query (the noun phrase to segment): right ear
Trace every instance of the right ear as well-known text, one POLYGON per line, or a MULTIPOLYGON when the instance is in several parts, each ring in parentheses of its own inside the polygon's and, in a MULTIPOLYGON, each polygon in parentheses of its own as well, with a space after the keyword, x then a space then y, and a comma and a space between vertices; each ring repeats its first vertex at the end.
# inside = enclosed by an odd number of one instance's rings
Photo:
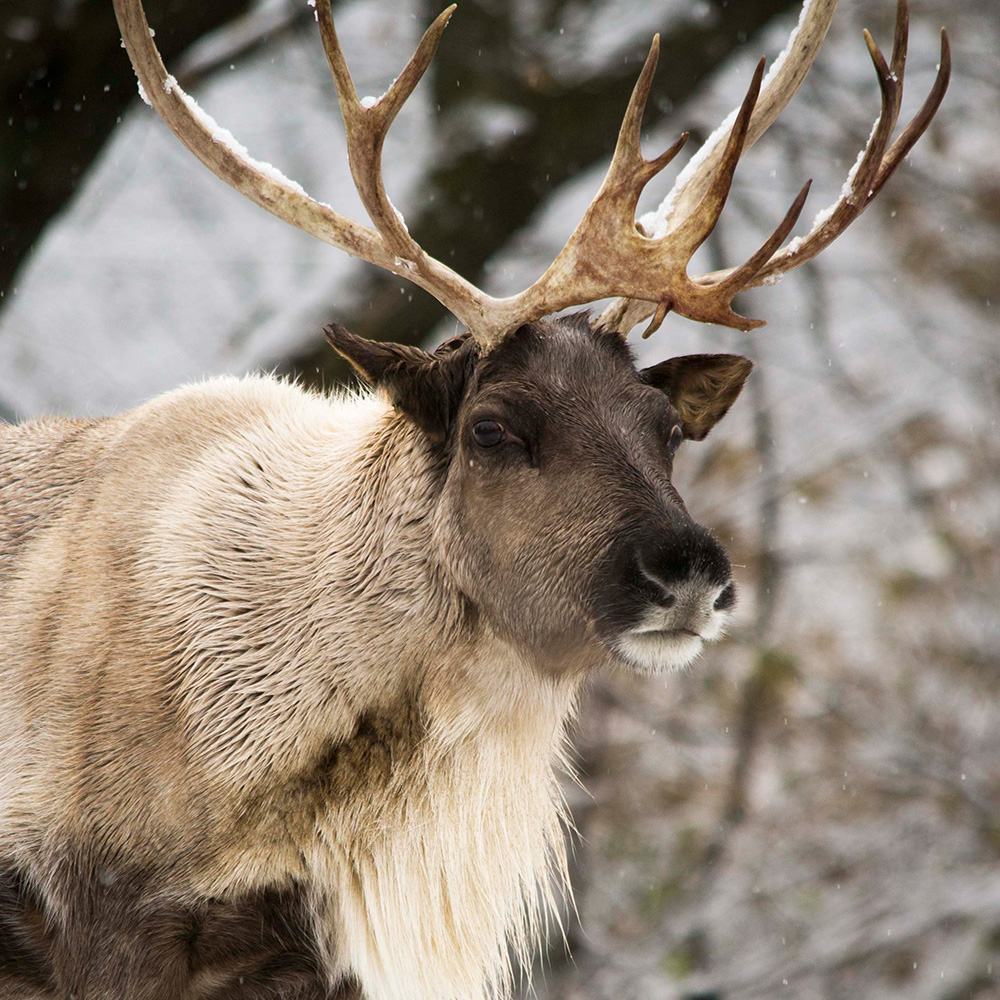
POLYGON ((752 367, 752 362, 742 356, 723 354, 708 355, 692 355, 673 358, 640 372, 643 380, 665 392, 680 416, 684 437, 700 442, 725 414, 740 393, 752 367))
POLYGON ((432 355, 416 347, 370 340, 353 334, 335 322, 324 329, 326 337, 331 346, 372 386, 385 392, 394 407, 412 420, 436 441, 446 437, 461 399, 474 349, 474 342, 442 355, 432 355))

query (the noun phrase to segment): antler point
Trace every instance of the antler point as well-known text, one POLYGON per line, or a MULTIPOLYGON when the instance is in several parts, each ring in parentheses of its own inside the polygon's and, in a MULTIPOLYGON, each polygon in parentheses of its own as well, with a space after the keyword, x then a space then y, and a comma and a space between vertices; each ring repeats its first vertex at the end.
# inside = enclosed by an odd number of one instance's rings
POLYGON ((881 53, 881 52, 873 37, 866 27, 862 31, 862 32, 866 45, 874 62, 881 53))
POLYGON ((647 327, 642 334, 642 339, 646 339, 659 328, 667 314, 673 307, 673 301, 670 299, 663 299, 658 302, 654 313, 647 327))
POLYGON ((660 44, 660 35, 656 32, 651 41, 650 48, 645 61, 644 71, 651 62, 653 72, 659 60, 660 44))

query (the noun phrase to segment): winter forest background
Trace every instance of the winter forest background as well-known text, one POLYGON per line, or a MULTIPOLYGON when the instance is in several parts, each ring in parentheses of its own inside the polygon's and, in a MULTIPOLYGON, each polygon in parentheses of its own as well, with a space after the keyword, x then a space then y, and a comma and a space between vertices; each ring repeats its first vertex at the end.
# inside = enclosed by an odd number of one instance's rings
MULTIPOLYGON (((706 443, 681 449, 677 482, 695 517, 712 526, 731 551, 743 594, 737 627, 688 671, 656 679, 604 675, 593 684, 575 740, 586 793, 567 785, 579 834, 573 872, 580 917, 570 921, 571 962, 557 934, 533 981, 539 998, 826 998, 965 1000, 1000 997, 1000 344, 1000 5, 980 0, 914 0, 903 119, 922 101, 936 70, 939 25, 947 24, 955 52, 952 85, 935 123, 869 211, 819 261, 748 297, 741 311, 770 320, 749 336, 671 317, 650 341, 633 340, 646 364, 680 353, 736 349, 758 362, 748 390, 706 443)), ((430 297, 277 222, 208 174, 139 100, 107 0, 4 0, 0 9, 0 417, 117 412, 185 380, 264 367, 330 386, 345 376, 323 345, 321 324, 335 318, 368 337, 435 343, 456 329, 430 297)), ((779 52, 800 11, 794 0, 462 0, 430 73, 397 120, 387 144, 387 187, 421 244, 494 294, 525 287, 553 258, 599 185, 631 87, 654 30, 665 43, 643 140, 650 156, 686 128, 705 136, 741 98, 757 57, 779 52)), ((169 67, 207 110, 252 150, 342 212, 365 221, 348 173, 335 94, 306 0, 148 0, 147 9, 169 67)), ((701 270, 746 256, 778 220, 805 177, 816 178, 798 233, 837 193, 878 112, 878 90, 860 33, 866 25, 887 51, 892 42, 893 0, 843 0, 820 58, 793 104, 745 159, 701 270)), ((355 0, 336 4, 337 25, 361 94, 380 94, 408 57, 439 0, 355 0)), ((671 177, 653 183, 640 210, 655 207, 671 177)))

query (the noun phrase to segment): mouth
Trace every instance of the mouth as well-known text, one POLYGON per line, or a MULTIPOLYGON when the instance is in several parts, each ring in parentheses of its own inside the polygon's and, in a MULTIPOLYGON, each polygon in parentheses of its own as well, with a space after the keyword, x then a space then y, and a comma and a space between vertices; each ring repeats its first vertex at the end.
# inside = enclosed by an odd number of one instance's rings
POLYGON ((688 628, 658 628, 651 626, 635 628, 630 634, 637 634, 645 636, 691 636, 700 640, 704 640, 704 637, 699 633, 688 628))
POLYGON ((690 664, 701 651, 705 641, 700 634, 688 628, 658 629, 646 627, 630 630, 621 635, 615 644, 615 652, 632 668, 643 673, 656 673, 680 669, 690 664))

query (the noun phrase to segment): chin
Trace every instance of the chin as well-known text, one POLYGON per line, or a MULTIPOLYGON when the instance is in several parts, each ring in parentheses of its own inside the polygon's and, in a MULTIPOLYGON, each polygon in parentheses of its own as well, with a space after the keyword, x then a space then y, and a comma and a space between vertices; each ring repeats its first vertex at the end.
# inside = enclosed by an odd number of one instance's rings
POLYGON ((674 630, 636 631, 626 633, 619 637, 614 645, 614 651, 618 658, 635 671, 646 675, 678 670, 691 664, 702 650, 704 643, 701 637, 685 632, 674 630))

